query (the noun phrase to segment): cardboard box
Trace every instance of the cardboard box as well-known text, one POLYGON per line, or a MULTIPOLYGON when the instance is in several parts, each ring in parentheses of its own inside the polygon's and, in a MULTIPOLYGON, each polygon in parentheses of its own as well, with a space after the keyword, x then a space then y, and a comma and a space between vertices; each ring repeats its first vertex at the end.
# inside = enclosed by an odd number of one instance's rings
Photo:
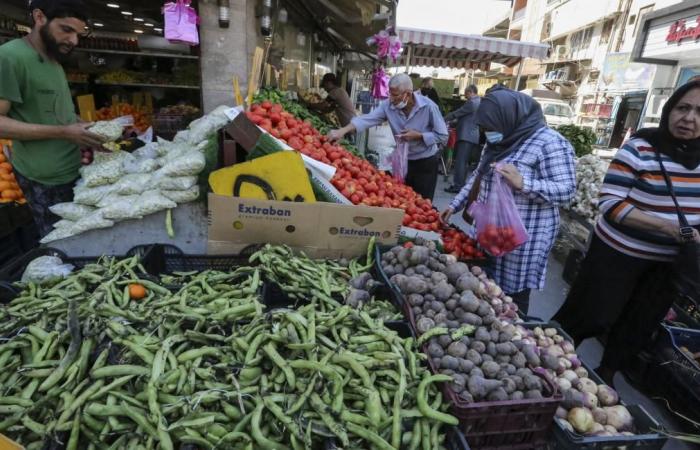
POLYGON ((393 245, 397 243, 404 211, 398 209, 358 206, 348 206, 322 202, 310 203, 282 202, 231 197, 209 194, 208 254, 236 254, 250 245, 264 243, 285 244, 312 257, 321 258, 355 257, 365 254, 369 238, 374 235, 378 244, 393 245))

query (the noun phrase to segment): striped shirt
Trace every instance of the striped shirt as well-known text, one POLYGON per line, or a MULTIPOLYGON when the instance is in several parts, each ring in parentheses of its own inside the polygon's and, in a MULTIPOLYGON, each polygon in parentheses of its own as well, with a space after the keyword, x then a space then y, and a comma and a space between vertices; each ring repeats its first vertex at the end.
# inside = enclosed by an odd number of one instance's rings
MULTIPOLYGON (((504 158, 501 162, 514 164, 523 177, 523 190, 514 191, 514 199, 519 213, 528 235, 528 240, 512 252, 495 259, 491 275, 503 290, 509 294, 514 294, 526 289, 544 289, 548 257, 559 230, 559 206, 568 204, 573 197, 576 189, 574 152, 570 143, 556 131, 547 127, 542 127, 525 140, 516 151, 504 158)), ((476 177, 473 173, 467 183, 449 206, 455 211, 463 209, 476 177)), ((490 171, 482 178, 478 201, 485 202, 488 196, 494 172, 490 171)))
MULTIPOLYGON (((653 147, 643 139, 635 138, 626 142, 618 152, 610 165, 602 186, 599 204, 601 215, 596 225, 595 231, 599 238, 610 246, 627 255, 644 259, 663 261, 671 261, 678 252, 678 245, 671 237, 653 232, 640 230, 621 224, 625 217, 632 211, 636 209, 660 218, 678 223, 676 208, 670 195, 653 147)), ((665 168, 671 178, 678 201, 690 225, 696 227, 700 226, 700 168, 689 170, 662 153, 662 160, 665 168)))

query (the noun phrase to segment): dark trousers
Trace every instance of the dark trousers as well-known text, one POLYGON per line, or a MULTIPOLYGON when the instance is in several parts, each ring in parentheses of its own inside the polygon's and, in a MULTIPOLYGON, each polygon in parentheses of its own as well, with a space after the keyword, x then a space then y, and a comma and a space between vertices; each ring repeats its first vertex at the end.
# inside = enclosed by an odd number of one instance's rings
POLYGON ((51 186, 42 184, 31 180, 21 175, 19 172, 15 171, 15 175, 18 183, 22 190, 29 206, 36 226, 41 237, 43 237, 53 230, 53 224, 61 219, 50 211, 49 207, 58 203, 73 201, 73 189, 75 182, 59 185, 51 186))
POLYGON ((453 186, 460 188, 464 186, 469 171, 474 169, 478 163, 480 156, 480 145, 465 141, 458 141, 455 148, 454 168, 453 181, 453 186))
POLYGON ((631 368, 636 355, 648 345, 651 337, 671 305, 673 297, 670 281, 671 264, 632 257, 619 252, 595 236, 565 302, 552 319, 558 322, 572 337, 577 345, 583 340, 591 337, 607 335, 607 341, 602 360, 601 366, 614 371, 631 368))
POLYGON ((404 183, 412 188, 423 197, 432 201, 437 181, 438 173, 439 155, 437 154, 430 157, 422 159, 408 161, 408 166, 407 175, 404 183))
POLYGON ((515 293, 509 295, 513 300, 514 303, 518 306, 518 310, 524 315, 528 314, 530 298, 531 293, 531 289, 525 289, 525 290, 515 293))

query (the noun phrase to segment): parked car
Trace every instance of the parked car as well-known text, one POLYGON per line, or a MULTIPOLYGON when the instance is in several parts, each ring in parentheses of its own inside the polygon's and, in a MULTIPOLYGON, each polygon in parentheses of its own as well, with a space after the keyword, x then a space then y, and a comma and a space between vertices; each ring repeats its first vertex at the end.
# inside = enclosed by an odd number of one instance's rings
POLYGON ((547 124, 551 127, 557 127, 563 125, 569 125, 574 123, 574 112, 570 105, 561 99, 558 93, 544 89, 528 89, 520 91, 532 97, 541 105, 547 124))
POLYGON ((563 125, 570 125, 574 123, 574 113, 571 107, 566 102, 547 99, 536 99, 542 107, 543 112, 548 126, 553 127, 557 127, 563 125))

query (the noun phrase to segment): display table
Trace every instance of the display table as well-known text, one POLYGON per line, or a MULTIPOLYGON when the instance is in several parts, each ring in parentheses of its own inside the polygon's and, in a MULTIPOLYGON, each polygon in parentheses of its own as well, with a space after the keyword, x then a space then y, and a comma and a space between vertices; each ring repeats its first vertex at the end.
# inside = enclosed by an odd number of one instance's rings
POLYGON ((130 220, 118 223, 110 228, 89 231, 79 235, 50 243, 49 246, 65 252, 68 256, 73 257, 104 255, 123 255, 131 248, 138 245, 161 243, 175 245, 188 254, 205 254, 207 243, 207 211, 203 202, 192 202, 183 204, 172 210, 173 226, 175 233, 175 238, 168 237, 165 227, 165 220, 166 212, 162 211, 145 217, 139 220, 130 220))

